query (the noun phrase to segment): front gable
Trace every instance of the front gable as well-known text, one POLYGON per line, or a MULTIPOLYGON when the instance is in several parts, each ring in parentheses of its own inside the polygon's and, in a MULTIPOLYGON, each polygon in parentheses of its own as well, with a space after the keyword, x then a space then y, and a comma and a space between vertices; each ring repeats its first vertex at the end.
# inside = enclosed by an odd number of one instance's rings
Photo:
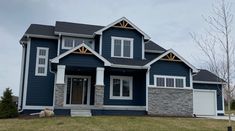
POLYGON ((58 63, 66 65, 71 64, 73 66, 94 66, 96 67, 101 65, 101 64, 105 66, 109 66, 112 64, 103 57, 97 53, 89 47, 83 43, 76 47, 50 60, 52 64, 53 63, 58 63))

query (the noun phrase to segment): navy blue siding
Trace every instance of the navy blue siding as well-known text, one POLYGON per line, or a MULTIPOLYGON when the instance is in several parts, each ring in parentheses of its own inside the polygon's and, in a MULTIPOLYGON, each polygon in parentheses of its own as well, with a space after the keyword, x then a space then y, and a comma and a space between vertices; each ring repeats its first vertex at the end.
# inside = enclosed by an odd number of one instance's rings
POLYGON ((47 69, 47 76, 35 76, 36 55, 37 51, 37 47, 48 47, 49 49, 49 56, 48 60, 53 58, 56 57, 57 53, 57 40, 41 39, 32 38, 31 40, 30 55, 29 68, 28 81, 27 96, 26 101, 26 105, 39 106, 52 106, 53 104, 53 100, 54 80, 54 74, 49 71, 49 65, 47 69))
POLYGON ((217 110, 223 110, 223 105, 222 90, 222 86, 221 85, 213 84, 205 84, 193 83, 193 88, 196 89, 203 89, 212 90, 216 90, 217 92, 217 110))
POLYGON ((153 60, 153 59, 158 57, 160 54, 156 53, 145 53, 145 58, 148 60, 153 60))
POLYGON ((85 67, 95 67, 99 66, 100 67, 104 66, 104 62, 99 59, 99 58, 94 55, 89 55, 83 54, 85 55, 75 54, 72 53, 68 55, 61 59, 60 60, 59 64, 67 65, 70 66, 85 67))
POLYGON ((104 92, 104 105, 128 105, 141 106, 145 106, 146 102, 146 85, 146 72, 145 70, 139 71, 141 70, 136 70, 118 69, 113 69, 107 68, 106 67, 105 72, 104 85, 105 83, 104 92), (111 75, 124 76, 132 76, 133 78, 133 99, 131 100, 121 100, 111 99, 109 98, 110 92, 110 77, 111 75))
POLYGON ((159 60, 160 61, 158 61, 151 65, 150 74, 150 85, 154 85, 154 75, 163 75, 178 76, 182 76, 186 77, 186 86, 190 87, 190 83, 189 70, 190 68, 182 62, 175 62, 159 60))
POLYGON ((71 110, 69 109, 56 109, 54 110, 55 116, 70 116, 71 114, 71 110))
POLYGON ((100 37, 101 36, 96 36, 95 39, 95 50, 98 54, 99 52, 99 48, 100 42, 99 44, 100 40, 99 41, 100 37))
POLYGON ((102 37, 102 55, 106 58, 110 58, 111 56, 111 36, 119 37, 123 37, 132 38, 134 39, 134 44, 133 42, 134 47, 133 52, 134 53, 133 56, 134 59, 138 60, 142 59, 142 36, 138 31, 134 30, 127 29, 113 28, 113 27, 104 31, 102 37))
POLYGON ((138 116, 142 116, 147 114, 146 111, 134 110, 91 110, 92 115, 96 115, 94 116, 101 115, 126 115, 130 116, 128 115, 138 116))

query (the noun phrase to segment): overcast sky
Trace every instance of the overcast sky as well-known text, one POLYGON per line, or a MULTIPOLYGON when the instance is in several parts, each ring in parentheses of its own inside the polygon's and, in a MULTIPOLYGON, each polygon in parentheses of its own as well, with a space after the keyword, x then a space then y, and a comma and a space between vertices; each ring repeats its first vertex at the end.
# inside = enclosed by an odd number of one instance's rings
POLYGON ((194 65, 200 69, 203 65, 202 61, 204 58, 199 49, 190 37, 189 32, 195 32, 200 33, 206 25, 202 18, 202 14, 206 16, 210 14, 212 5, 215 0, 141 0, 143 1, 132 0, 73 0, 0 0, 0 36, 1 40, 0 44, 1 49, 0 54, 0 95, 6 87, 12 88, 15 95, 18 95, 19 87, 20 73, 21 57, 22 49, 19 40, 29 26, 29 25, 33 23, 50 25, 54 25, 56 21, 64 21, 90 24, 107 25, 124 16, 131 21, 146 33, 157 43, 161 46, 167 49, 172 48, 194 65))

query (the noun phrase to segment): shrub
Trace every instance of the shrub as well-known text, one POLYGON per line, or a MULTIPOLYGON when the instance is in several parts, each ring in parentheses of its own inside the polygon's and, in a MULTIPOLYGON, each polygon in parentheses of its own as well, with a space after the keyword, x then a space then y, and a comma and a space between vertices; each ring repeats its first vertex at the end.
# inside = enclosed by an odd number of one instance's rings
POLYGON ((0 118, 10 118, 17 117, 18 115, 17 107, 16 106, 13 102, 12 94, 12 90, 8 88, 6 88, 6 90, 4 92, 2 98, 1 96, 0 107, 0 118))

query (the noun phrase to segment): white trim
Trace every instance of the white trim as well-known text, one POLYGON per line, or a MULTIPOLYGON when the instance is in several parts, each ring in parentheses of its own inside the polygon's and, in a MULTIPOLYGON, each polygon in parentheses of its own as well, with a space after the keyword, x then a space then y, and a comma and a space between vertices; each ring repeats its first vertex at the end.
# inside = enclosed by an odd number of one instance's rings
POLYGON ((227 84, 224 82, 220 82, 206 81, 193 81, 193 83, 206 84, 227 84))
POLYGON ((104 70, 106 70, 102 67, 97 67, 96 70, 96 85, 103 86, 104 86, 104 70))
POLYGON ((21 102, 22 98, 22 94, 23 82, 24 79, 22 78, 25 76, 23 76, 25 68, 24 69, 25 61, 25 54, 26 50, 24 45, 22 45, 22 51, 21 66, 20 81, 19 88, 20 86, 19 92, 18 107, 19 110, 20 108, 22 103, 21 102))
POLYGON ((48 61, 49 52, 49 48, 43 47, 37 47, 36 57, 35 72, 35 76, 47 76, 48 61), (39 65, 39 59, 41 58, 45 59, 45 64, 41 65, 39 65), (40 56, 39 54, 40 50, 45 50, 46 52, 45 56, 40 56), (39 73, 38 70, 39 67, 43 67, 44 69, 44 73, 39 73))
POLYGON ((54 109, 54 107, 52 106, 24 106, 24 109, 35 110, 42 110, 47 108, 50 109, 54 109))
POLYGON ((225 113, 224 110, 217 110, 217 115, 220 114, 224 114, 225 113))
POLYGON ((128 100, 132 100, 133 98, 133 77, 131 76, 117 76, 111 75, 110 78, 110 88, 109 99, 115 99, 128 100), (120 96, 113 96, 113 79, 119 79, 120 81, 120 96), (129 95, 128 97, 124 96, 123 96, 122 92, 123 94, 122 89, 123 91, 123 80, 127 80, 131 83, 128 83, 131 85, 129 85, 130 87, 129 91, 129 95))
POLYGON ((145 47, 144 38, 142 36, 142 59, 145 59, 145 47))
POLYGON ((189 76, 190 88, 193 88, 193 81, 191 69, 189 69, 189 76))
POLYGON ((90 93, 91 89, 91 76, 76 75, 66 75, 65 78, 65 82, 66 80, 65 84, 64 93, 65 91, 64 96, 64 101, 63 106, 67 106, 67 107, 71 106, 82 105, 88 105, 86 106, 90 105, 90 95, 91 91, 90 93), (69 76, 71 79, 71 87, 72 85, 72 78, 84 78, 88 80, 87 96, 87 104, 71 104, 71 99, 72 87, 70 90, 70 104, 68 104, 66 103, 67 93, 67 80, 69 76))
POLYGON ((222 110, 224 114, 225 112, 225 108, 224 95, 224 90, 226 90, 222 87, 221 86, 222 91, 221 89, 222 95, 222 102, 223 110, 222 110))
POLYGON ((102 55, 102 35, 100 35, 99 44, 99 54, 102 55))
POLYGON ((170 53, 172 53, 176 56, 181 60, 193 70, 193 72, 198 72, 198 69, 196 68, 187 61, 172 49, 169 49, 169 50, 159 56, 151 61, 144 66, 150 66, 154 63, 159 60, 163 57, 170 53))
POLYGON ((65 84, 65 79, 64 81, 65 77, 65 70, 66 66, 64 65, 57 65, 57 71, 56 76, 57 74, 56 79, 57 77, 56 82, 56 84, 65 84))
POLYGON ((94 38, 94 36, 92 35, 78 34, 74 33, 60 32, 55 31, 56 36, 57 35, 60 34, 66 36, 77 37, 90 38, 94 38))
POLYGON ((149 68, 146 73, 146 111, 148 111, 148 98, 149 100, 148 96, 148 92, 149 80, 149 76, 150 68, 149 68))
POLYGON ((157 80, 155 79, 160 78, 164 78, 164 83, 165 81, 164 86, 160 86, 161 89, 161 87, 164 88, 177 88, 175 89, 182 88, 189 88, 191 87, 187 87, 186 84, 186 77, 184 76, 177 76, 163 75, 154 75, 154 86, 156 87, 160 87, 158 86, 157 85, 157 80), (167 86, 166 82, 166 78, 169 78, 174 79, 174 87, 167 87, 166 84, 167 86), (183 87, 176 87, 176 79, 183 79, 183 87))
POLYGON ((145 66, 141 66, 127 65, 113 64, 111 64, 111 67, 117 68, 121 68, 134 69, 147 69, 150 67, 145 66))
POLYGON ((131 106, 117 105, 104 105, 103 104, 102 109, 110 109, 125 110, 146 110, 147 107, 145 106, 131 106))
POLYGON ((146 48, 145 52, 150 53, 163 53, 165 51, 152 50, 147 50, 146 48))
POLYGON ((54 36, 42 35, 30 34, 26 34, 23 36, 30 37, 39 38, 52 39, 58 39, 58 37, 56 36, 54 36))
MULTIPOLYGON (((215 107, 214 106, 215 110, 215 116, 217 116, 217 91, 215 90, 199 89, 193 89, 193 95, 194 95, 195 90, 196 91, 201 92, 213 92, 214 93, 215 107)), ((193 114, 196 114, 194 108, 194 104, 193 107, 193 114)), ((194 97, 195 96, 193 96, 193 97, 194 97)), ((194 103, 194 100, 193 101, 194 103)))
POLYGON ((99 30, 94 33, 97 34, 101 35, 103 31, 111 27, 120 22, 124 20, 125 21, 129 24, 135 29, 139 32, 144 36, 144 39, 150 39, 150 37, 136 26, 130 21, 126 18, 124 17, 123 17, 119 19, 110 24, 99 30))
POLYGON ((27 43, 27 47, 26 60, 25 72, 24 76, 25 75, 24 83, 24 87, 23 102, 23 109, 25 109, 26 104, 27 92, 28 82, 29 68, 30 53, 31 38, 30 40, 30 37, 27 43))
POLYGON ((53 96, 53 107, 55 107, 55 89, 57 88, 56 83, 57 77, 57 73, 54 73, 54 83, 53 96))
POLYGON ((59 34, 58 42, 57 49, 57 56, 61 55, 60 54, 60 50, 61 46, 60 47, 61 43, 61 34, 59 34))
POLYGON ((154 88, 165 89, 169 89, 182 90, 193 90, 193 88, 182 88, 168 87, 157 87, 154 85, 149 85, 148 88, 154 88))
POLYGON ((83 46, 86 48, 92 53, 96 56, 101 60, 103 61, 105 66, 111 66, 111 63, 108 61, 102 56, 97 53, 95 52, 97 51, 95 51, 85 44, 83 43, 78 46, 72 49, 67 51, 56 57, 50 60, 52 63, 59 63, 59 60, 64 57, 78 49, 83 46))
POLYGON ((134 39, 133 38, 121 37, 111 36, 111 57, 120 58, 133 58, 133 53, 134 43, 133 45, 134 39), (116 40, 120 40, 121 42, 121 56, 115 56, 114 53, 114 43, 115 45, 114 41, 116 40), (128 57, 124 56, 124 40, 129 41, 130 41, 130 57, 128 57))

